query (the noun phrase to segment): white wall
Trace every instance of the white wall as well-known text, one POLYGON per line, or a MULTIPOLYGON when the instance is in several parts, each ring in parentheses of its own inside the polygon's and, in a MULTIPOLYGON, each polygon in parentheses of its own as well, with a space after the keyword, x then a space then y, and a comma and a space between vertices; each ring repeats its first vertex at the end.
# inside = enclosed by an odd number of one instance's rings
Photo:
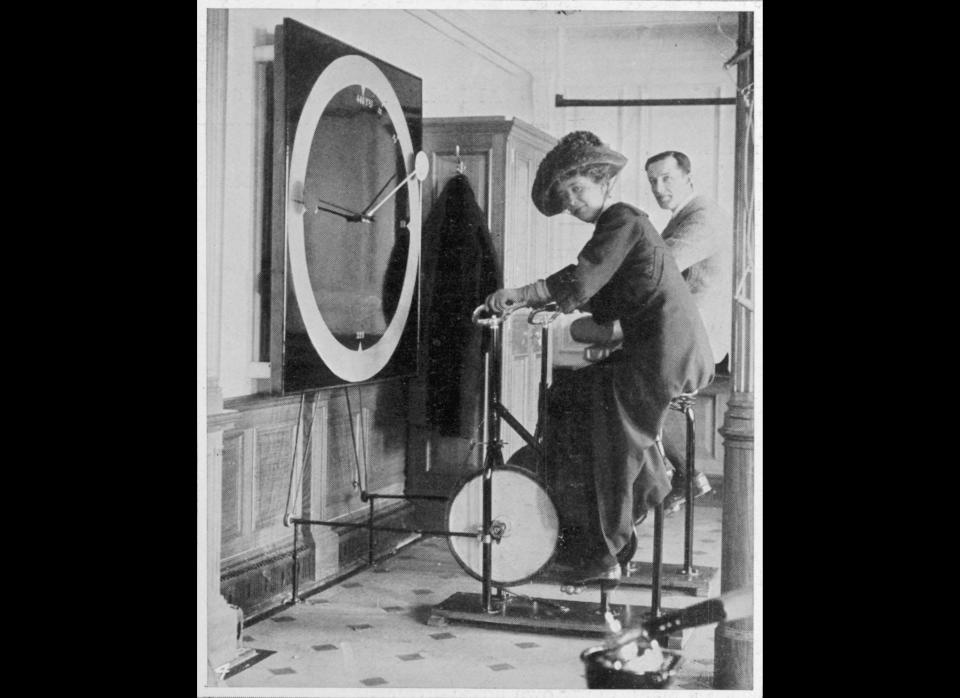
MULTIPOLYGON (((547 100, 553 106, 556 93, 568 99, 628 99, 736 97, 736 72, 723 70, 723 63, 735 53, 736 17, 732 12, 719 15, 726 38, 714 24, 701 26, 679 25, 620 31, 610 27, 583 33, 561 32, 553 41, 563 46, 556 71, 552 86, 543 81, 536 83, 535 103, 547 100)), ((592 131, 630 159, 620 176, 619 198, 645 210, 659 231, 669 219, 669 213, 659 208, 650 190, 643 166, 649 156, 667 150, 682 150, 692 159, 695 189, 714 198, 731 213, 733 204, 734 105, 727 106, 641 107, 563 107, 550 109, 546 129, 558 136, 579 129, 592 131)), ((569 247, 575 253, 584 239, 582 234, 571 236, 569 247)))
MULTIPOLYGON (((503 23, 504 12, 443 12, 396 10, 235 10, 228 11, 227 66, 223 207, 219 381, 225 398, 254 392, 255 261, 258 219, 255 200, 258 178, 255 141, 257 112, 263 98, 256 90, 254 46, 273 43, 274 28, 287 16, 387 61, 423 79, 424 117, 501 115, 520 118, 556 136, 578 128, 592 130, 631 159, 621 178, 621 198, 647 210, 659 230, 668 219, 651 197, 642 166, 647 156, 666 149, 682 149, 693 159, 695 185, 732 210, 733 107, 555 108, 554 99, 557 92, 569 98, 685 97, 734 96, 736 73, 723 71, 722 63, 734 53, 734 44, 715 28, 718 16, 727 35, 735 38, 735 13, 704 13, 704 25, 637 27, 621 17, 578 32, 564 27, 564 19, 551 12, 526 12, 520 27, 503 23)), ((590 231, 566 224, 557 248, 549 254, 554 266, 570 262, 590 231)))

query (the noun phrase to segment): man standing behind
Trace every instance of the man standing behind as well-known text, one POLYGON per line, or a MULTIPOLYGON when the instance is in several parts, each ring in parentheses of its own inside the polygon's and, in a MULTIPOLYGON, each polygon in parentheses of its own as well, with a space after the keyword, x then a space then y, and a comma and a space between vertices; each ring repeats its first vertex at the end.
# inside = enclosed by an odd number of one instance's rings
MULTIPOLYGON (((652 191, 660 207, 672 212, 672 217, 660 235, 669 247, 699 309, 717 365, 717 373, 728 373, 727 362, 731 339, 732 305, 732 224, 728 216, 715 202, 704 196, 695 194, 691 177, 691 163, 686 155, 678 151, 666 151, 650 157, 644 165, 652 191)), ((665 438, 664 443, 668 457, 675 467, 671 490, 664 502, 664 512, 676 512, 685 501, 686 466, 683 446, 665 438)), ((699 497, 711 490, 709 483, 703 474, 694 472, 694 494, 699 497)))

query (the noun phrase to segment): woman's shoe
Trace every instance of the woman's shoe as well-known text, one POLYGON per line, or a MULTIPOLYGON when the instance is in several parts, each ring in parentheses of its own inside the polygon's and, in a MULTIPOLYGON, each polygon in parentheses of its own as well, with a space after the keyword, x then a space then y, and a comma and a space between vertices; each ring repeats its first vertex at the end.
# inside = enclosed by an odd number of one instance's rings
POLYGON ((606 559, 595 559, 579 569, 569 573, 561 580, 562 585, 567 586, 581 585, 596 581, 607 583, 607 586, 614 586, 619 583, 622 576, 621 565, 616 559, 611 565, 606 559))

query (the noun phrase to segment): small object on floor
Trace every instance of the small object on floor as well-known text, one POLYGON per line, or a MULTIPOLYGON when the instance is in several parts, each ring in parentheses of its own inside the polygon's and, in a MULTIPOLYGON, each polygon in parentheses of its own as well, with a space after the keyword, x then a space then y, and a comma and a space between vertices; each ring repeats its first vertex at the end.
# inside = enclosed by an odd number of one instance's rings
POLYGON ((664 652, 652 641, 648 643, 642 641, 630 644, 636 651, 635 656, 628 646, 615 650, 609 650, 602 647, 589 648, 580 655, 586 667, 587 686, 591 689, 665 689, 671 684, 682 660, 682 655, 677 652, 664 652))
MULTIPOLYGON (((686 502, 686 483, 681 483, 674 486, 663 501, 664 515, 669 515, 677 512, 686 502)), ((697 472, 694 478, 694 499, 699 498, 713 490, 705 474, 701 472, 697 472)))
MULTIPOLYGON (((639 652, 637 643, 633 643, 627 647, 635 648, 634 652, 626 654, 632 654, 632 656, 621 657, 623 670, 636 674, 642 674, 648 672, 657 672, 663 667, 665 659, 664 655, 659 645, 656 640, 651 640, 649 645, 644 652, 639 652)), ((620 654, 624 654, 621 650, 620 654)))

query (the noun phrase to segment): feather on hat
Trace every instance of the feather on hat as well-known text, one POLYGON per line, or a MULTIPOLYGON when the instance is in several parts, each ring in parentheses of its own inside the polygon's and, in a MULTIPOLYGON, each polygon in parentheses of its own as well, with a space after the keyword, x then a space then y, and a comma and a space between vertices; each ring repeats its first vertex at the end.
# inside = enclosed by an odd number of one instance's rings
POLYGON ((553 216, 563 211, 563 202, 554 185, 566 173, 572 170, 592 165, 608 165, 612 175, 617 174, 627 162, 626 157, 604 145, 596 135, 588 131, 576 131, 565 135, 545 157, 538 167, 531 193, 534 204, 540 212, 547 216, 553 216))

